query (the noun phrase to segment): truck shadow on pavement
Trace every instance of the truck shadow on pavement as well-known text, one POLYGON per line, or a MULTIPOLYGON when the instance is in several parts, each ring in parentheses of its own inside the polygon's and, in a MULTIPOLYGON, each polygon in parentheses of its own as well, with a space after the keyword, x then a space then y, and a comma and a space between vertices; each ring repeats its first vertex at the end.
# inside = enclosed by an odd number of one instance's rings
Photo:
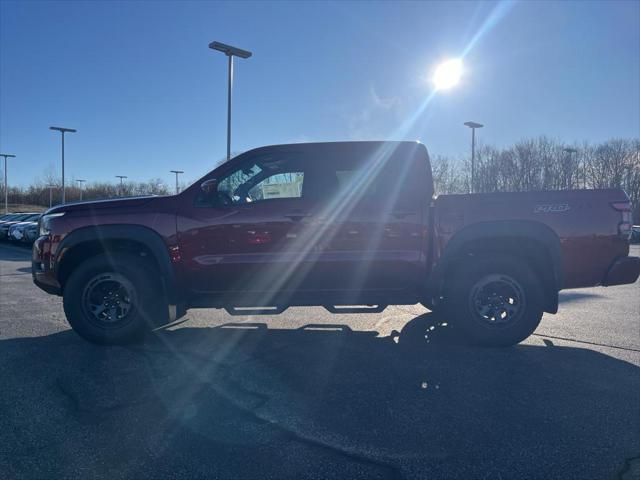
POLYGON ((8 246, 0 242, 0 261, 15 262, 21 262, 30 261, 30 253, 31 253, 29 249, 10 245, 8 246))
POLYGON ((588 349, 525 345, 504 349, 478 349, 460 345, 453 334, 431 313, 413 319, 399 334, 378 338, 375 332, 356 332, 343 325, 311 325, 296 330, 274 329, 259 323, 236 323, 214 328, 183 328, 163 331, 140 346, 100 348, 82 341, 71 330, 44 337, 0 341, 3 385, 0 394, 0 470, 10 477, 213 478, 611 478, 625 469, 625 463, 640 452, 639 368, 588 349))

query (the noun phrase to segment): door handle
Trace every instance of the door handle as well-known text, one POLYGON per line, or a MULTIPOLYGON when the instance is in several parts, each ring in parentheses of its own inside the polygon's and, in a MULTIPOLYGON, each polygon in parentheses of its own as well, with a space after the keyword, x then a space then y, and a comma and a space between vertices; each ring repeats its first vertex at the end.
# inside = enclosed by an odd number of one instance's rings
POLYGON ((309 217, 312 215, 310 213, 302 212, 292 212, 290 213, 284 215, 284 216, 294 221, 300 221, 302 218, 309 217))

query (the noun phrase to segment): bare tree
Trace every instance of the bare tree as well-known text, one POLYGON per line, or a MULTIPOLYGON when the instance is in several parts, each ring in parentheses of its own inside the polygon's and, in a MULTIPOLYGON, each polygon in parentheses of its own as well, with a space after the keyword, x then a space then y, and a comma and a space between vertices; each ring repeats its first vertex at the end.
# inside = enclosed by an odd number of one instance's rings
POLYGON ((440 155, 436 155, 431 160, 434 185, 436 194, 455 193, 461 193, 465 191, 466 183, 458 163, 440 155))
MULTIPOLYGON (((640 139, 613 139, 595 145, 587 143, 570 145, 549 137, 543 136, 533 139, 525 139, 508 148, 499 148, 488 145, 480 146, 476 152, 476 170, 474 192, 491 192, 570 189, 575 188, 623 188, 629 196, 634 207, 634 218, 640 222, 640 139), (565 150, 569 147, 577 151, 571 154, 565 150)), ((470 184, 470 163, 468 159, 462 161, 434 154, 432 166, 436 194, 469 192, 470 184)), ((48 184, 60 185, 60 180, 51 164, 40 177, 27 187, 8 187, 9 204, 37 205, 48 206, 48 184)), ((173 191, 159 177, 143 182, 125 182, 123 195, 167 195, 173 191)), ((83 199, 87 200, 116 197, 120 195, 118 182, 94 182, 85 184, 83 199)), ((74 199, 79 197, 79 191, 72 185, 70 191, 74 199)), ((59 191, 54 191, 54 203, 59 200, 59 191)))

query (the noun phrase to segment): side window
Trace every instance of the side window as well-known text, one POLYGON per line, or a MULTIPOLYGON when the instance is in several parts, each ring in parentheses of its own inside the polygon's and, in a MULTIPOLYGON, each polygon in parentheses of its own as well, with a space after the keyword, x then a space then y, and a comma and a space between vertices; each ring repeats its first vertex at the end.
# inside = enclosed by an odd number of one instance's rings
POLYGON ((350 202, 368 206, 374 208, 412 210, 419 207, 418 199, 420 199, 428 184, 428 173, 424 164, 416 159, 395 158, 393 156, 378 164, 366 160, 354 159, 350 161, 343 161, 339 164, 334 163, 334 170, 337 181, 339 196, 350 202), (349 192, 348 196, 343 192, 349 192))
MULTIPOLYGON (((245 203, 240 201, 243 194, 243 186, 250 185, 252 180, 261 174, 262 170, 258 165, 253 164, 249 166, 244 166, 228 175, 219 182, 218 189, 219 193, 226 196, 234 203, 245 203)), ((245 194, 242 199, 246 198, 245 194)))
POLYGON ((247 204, 279 199, 293 199, 302 197, 305 178, 305 167, 301 162, 298 155, 266 155, 246 162, 224 175, 218 180, 217 189, 214 193, 201 193, 196 197, 195 205, 201 207, 209 207, 247 204))
POLYGON ((304 172, 284 172, 271 175, 265 178, 251 188, 248 192, 248 197, 253 201, 260 201, 272 199, 295 198, 302 198, 302 193, 304 178, 304 172))

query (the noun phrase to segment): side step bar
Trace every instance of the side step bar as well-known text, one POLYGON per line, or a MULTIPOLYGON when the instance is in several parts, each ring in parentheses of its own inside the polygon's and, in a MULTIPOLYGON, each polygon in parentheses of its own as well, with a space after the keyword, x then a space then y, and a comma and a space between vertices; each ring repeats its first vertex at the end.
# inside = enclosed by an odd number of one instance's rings
POLYGON ((331 313, 338 314, 347 314, 370 313, 380 313, 386 309, 388 305, 369 305, 365 306, 363 305, 341 306, 335 306, 325 305, 324 308, 331 313))
POLYGON ((252 315, 276 315, 284 312, 289 306, 277 306, 255 307, 238 307, 228 306, 224 308, 229 314, 233 316, 252 315))
MULTIPOLYGON (((241 307, 227 306, 223 308, 231 315, 234 316, 253 315, 251 316, 264 315, 277 315, 283 312, 289 308, 288 306, 273 306, 251 307, 241 307)), ((387 305, 324 305, 323 307, 329 312, 335 314, 350 314, 373 313, 382 313, 387 307, 387 305)))

